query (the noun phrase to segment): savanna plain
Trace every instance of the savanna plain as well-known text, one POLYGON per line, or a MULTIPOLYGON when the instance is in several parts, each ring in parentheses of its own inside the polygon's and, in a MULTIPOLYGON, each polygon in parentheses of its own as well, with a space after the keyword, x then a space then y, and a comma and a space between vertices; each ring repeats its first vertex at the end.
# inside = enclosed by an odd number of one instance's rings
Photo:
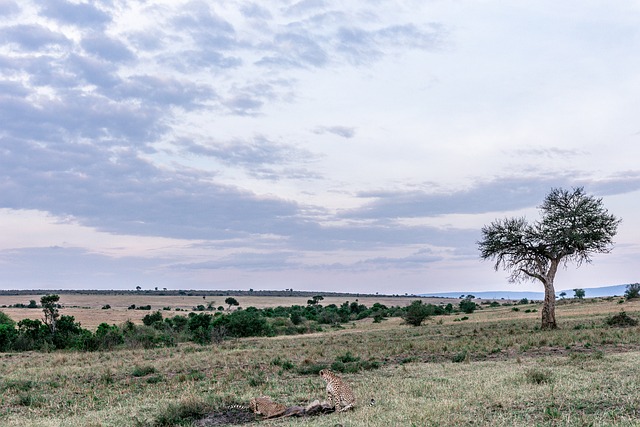
MULTIPOLYGON (((70 351, 0 353, 0 426, 194 426, 227 425, 233 422, 250 425, 283 426, 640 426, 640 327, 617 324, 616 318, 640 319, 640 300, 608 299, 559 300, 556 312, 559 330, 540 330, 540 304, 515 305, 481 304, 472 314, 456 313, 431 316, 419 326, 410 326, 398 317, 357 320, 306 334, 251 338, 231 338, 204 345, 189 342, 167 347, 86 352, 70 351), (232 404, 247 404, 251 398, 265 395, 282 404, 304 406, 314 400, 325 400, 325 384, 317 373, 322 367, 351 367, 340 374, 355 391, 359 404, 351 411, 298 418, 263 419, 259 417, 233 417, 232 404)), ((137 323, 145 313, 126 309, 130 302, 122 296, 61 295, 61 314, 73 314, 83 327, 94 328, 101 322, 116 323, 131 320, 137 323)), ((160 296, 137 296, 136 304, 189 309, 202 297, 160 296)), ((241 307, 306 304, 306 300, 277 297, 252 300, 238 296, 241 307)), ((43 315, 36 310, 15 308, 0 309, 15 320, 43 315)), ((30 296, 0 296, 1 305, 29 301, 30 296)), ((383 304, 408 305, 412 298, 382 301, 383 304)), ((367 306, 382 298, 359 299, 367 306)), ((349 298, 337 298, 336 305, 349 298)))

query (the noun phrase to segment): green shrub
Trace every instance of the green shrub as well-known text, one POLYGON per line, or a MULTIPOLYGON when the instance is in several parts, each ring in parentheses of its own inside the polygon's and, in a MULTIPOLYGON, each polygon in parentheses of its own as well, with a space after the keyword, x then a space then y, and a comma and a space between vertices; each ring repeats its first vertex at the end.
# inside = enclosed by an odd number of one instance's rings
POLYGON ((406 309, 404 314, 402 316, 406 323, 413 326, 420 326, 424 320, 428 318, 432 313, 428 305, 424 305, 421 300, 416 300, 411 303, 406 309))
POLYGON ((143 324, 147 326, 153 326, 158 323, 161 323, 163 320, 163 316, 161 312, 159 311, 153 312, 155 313, 145 315, 142 320, 143 324))
POLYGON ((323 363, 316 363, 306 360, 297 368, 297 373, 304 375, 318 375, 322 369, 326 369, 329 367, 323 363))
POLYGON ((469 356, 469 355, 466 349, 455 354, 452 358, 452 362, 455 363, 460 363, 465 361, 468 360, 469 356))
POLYGON ((637 326, 639 321, 635 319, 626 314, 626 312, 622 311, 619 314, 606 318, 606 324, 610 326, 618 327, 622 327, 637 326))
POLYGON ((150 365, 140 366, 141 365, 136 365, 133 369, 131 375, 135 377, 141 377, 155 373, 156 373, 156 368, 150 365))
POLYGON ((203 418, 207 414, 213 411, 214 409, 204 401, 197 399, 189 399, 176 403, 171 403, 165 406, 161 413, 154 421, 151 425, 151 427, 171 427, 181 425, 187 425, 195 420, 203 418))
POLYGON ((638 298, 640 298, 640 283, 636 283, 632 284, 628 284, 625 293, 625 298, 628 300, 638 298))
POLYGON ((470 299, 466 298, 459 302, 459 307, 461 311, 467 314, 471 314, 472 313, 476 310, 477 306, 477 304, 470 299))
POLYGON ((4 323, 0 323, 0 352, 6 352, 11 350, 13 345, 14 341, 18 335, 18 332, 14 326, 9 324, 4 323))
POLYGON ((532 368, 525 371, 525 379, 528 383, 535 384, 539 384, 548 383, 552 382, 553 378, 552 373, 548 370, 532 368))

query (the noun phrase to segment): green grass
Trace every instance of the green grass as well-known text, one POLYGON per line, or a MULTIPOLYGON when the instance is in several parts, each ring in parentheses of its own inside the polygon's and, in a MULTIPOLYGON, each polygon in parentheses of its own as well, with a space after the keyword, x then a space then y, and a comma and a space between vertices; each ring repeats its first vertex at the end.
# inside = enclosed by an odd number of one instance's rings
MULTIPOLYGON (((325 397, 324 383, 316 373, 322 368, 334 366, 353 387, 361 403, 375 397, 376 406, 361 405, 351 412, 299 419, 264 420, 260 425, 277 426, 413 426, 468 425, 513 426, 559 425, 566 426, 640 426, 640 326, 614 327, 606 321, 621 311, 617 301, 588 301, 558 306, 559 331, 540 331, 537 313, 512 312, 510 307, 487 308, 472 314, 463 322, 455 322, 455 315, 435 318, 418 327, 404 326, 398 318, 375 324, 370 319, 340 330, 301 336, 237 339, 210 346, 184 344, 170 348, 94 353, 62 352, 0 354, 0 426, 144 426, 193 425, 194 421, 231 403, 245 403, 255 396, 267 395, 286 405, 303 405, 325 397)), ((625 314, 640 320, 640 302, 624 303, 625 314)))

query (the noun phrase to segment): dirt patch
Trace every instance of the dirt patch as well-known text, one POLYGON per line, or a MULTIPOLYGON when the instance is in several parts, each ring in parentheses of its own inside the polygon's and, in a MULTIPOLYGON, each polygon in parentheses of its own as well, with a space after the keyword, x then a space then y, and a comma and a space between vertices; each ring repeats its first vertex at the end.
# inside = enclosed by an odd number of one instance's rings
POLYGON ((253 423, 257 421, 255 415, 250 411, 231 410, 227 411, 213 413, 195 423, 196 426, 201 427, 216 426, 235 425, 239 425, 253 423))

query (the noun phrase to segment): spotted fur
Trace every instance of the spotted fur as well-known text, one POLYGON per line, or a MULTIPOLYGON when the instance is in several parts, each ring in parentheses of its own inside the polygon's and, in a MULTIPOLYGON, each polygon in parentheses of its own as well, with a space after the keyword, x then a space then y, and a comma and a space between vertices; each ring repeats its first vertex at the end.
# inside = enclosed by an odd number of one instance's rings
POLYGON ((349 385, 340 377, 328 369, 324 369, 320 371, 320 376, 323 378, 327 385, 326 389, 327 395, 327 399, 331 405, 335 407, 336 412, 342 412, 353 408, 356 402, 355 396, 349 385))
POLYGON ((268 396, 263 396, 251 399, 249 405, 252 411, 256 414, 261 415, 265 418, 271 418, 283 415, 287 408, 285 405, 272 401, 268 396))

